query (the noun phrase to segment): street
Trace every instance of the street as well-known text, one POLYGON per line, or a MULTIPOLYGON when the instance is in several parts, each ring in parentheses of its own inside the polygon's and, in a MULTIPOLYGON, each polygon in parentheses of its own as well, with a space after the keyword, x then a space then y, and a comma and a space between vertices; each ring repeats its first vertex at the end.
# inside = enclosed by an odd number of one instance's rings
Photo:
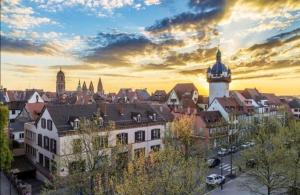
POLYGON ((3 195, 17 195, 17 193, 14 187, 11 183, 6 176, 6 175, 3 174, 3 172, 0 172, 0 194, 3 195))

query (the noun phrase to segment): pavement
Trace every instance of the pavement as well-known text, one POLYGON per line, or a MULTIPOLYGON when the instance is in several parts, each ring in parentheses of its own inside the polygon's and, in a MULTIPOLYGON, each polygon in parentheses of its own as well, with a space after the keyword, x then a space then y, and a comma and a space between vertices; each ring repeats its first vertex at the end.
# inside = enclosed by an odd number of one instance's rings
POLYGON ((3 172, 0 172, 0 194, 3 195, 17 195, 17 192, 13 185, 12 185, 6 176, 3 172))
MULTIPOLYGON (((207 195, 253 195, 254 193, 247 189, 243 187, 243 181, 244 183, 247 177, 244 175, 242 175, 238 177, 232 180, 231 180, 223 185, 223 189, 222 189, 219 187, 207 193, 207 195)), ((266 194, 266 189, 262 188, 259 189, 259 190, 262 194, 266 194)))

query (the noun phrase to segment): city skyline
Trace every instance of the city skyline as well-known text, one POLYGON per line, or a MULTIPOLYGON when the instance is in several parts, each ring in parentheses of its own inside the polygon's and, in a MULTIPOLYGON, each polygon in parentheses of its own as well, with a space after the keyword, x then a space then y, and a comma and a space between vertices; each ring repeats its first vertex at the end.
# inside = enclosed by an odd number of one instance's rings
POLYGON ((63 2, 53 0, 43 1, 25 1, 17 0, 9 1, 3 0, 1 4, 1 49, 2 85, 10 89, 42 88, 46 91, 55 91, 55 85, 56 73, 61 67, 66 76, 66 90, 76 90, 78 80, 96 83, 101 76, 105 91, 116 92, 121 88, 146 88, 151 92, 160 89, 170 90, 176 83, 193 82, 199 90, 200 94, 208 95, 208 84, 206 80, 206 69, 214 64, 216 51, 219 45, 222 55, 222 62, 232 70, 232 82, 229 89, 257 88, 261 91, 275 93, 279 95, 299 95, 300 89, 300 70, 300 2, 295 0, 287 1, 282 0, 274 2, 253 0, 225 1, 193 1, 134 0, 98 1, 89 0, 85 2, 78 0, 63 2))

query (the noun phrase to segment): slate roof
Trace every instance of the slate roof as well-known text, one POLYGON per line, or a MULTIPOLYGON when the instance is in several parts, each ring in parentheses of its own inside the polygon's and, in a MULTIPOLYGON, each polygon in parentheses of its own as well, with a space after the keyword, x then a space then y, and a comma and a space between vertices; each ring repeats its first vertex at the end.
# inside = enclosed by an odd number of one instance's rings
POLYGON ((300 100, 296 99, 294 99, 288 103, 291 109, 292 108, 300 108, 300 100))
POLYGON ((98 105, 94 104, 82 105, 66 105, 62 104, 58 105, 46 105, 45 107, 49 112, 52 119, 58 131, 62 132, 72 130, 71 122, 77 118, 91 118, 95 116, 99 110, 104 121, 104 125, 107 125, 109 121, 114 121, 116 126, 120 127, 128 125, 135 125, 139 124, 132 118, 138 114, 142 115, 141 116, 141 124, 146 124, 152 122, 165 122, 164 118, 152 108, 149 104, 143 103, 129 103, 125 104, 113 103, 101 103, 98 105), (155 113, 157 114, 157 120, 153 121, 149 116, 155 113))
POLYGON ((137 122, 133 120, 132 116, 139 114, 141 115, 141 123, 149 123, 154 122, 149 116, 154 114, 155 112, 157 115, 157 121, 155 122, 165 122, 164 118, 152 108, 149 104, 145 103, 125 103, 127 104, 121 103, 102 103, 98 106, 100 106, 101 115, 102 115, 105 122, 112 121, 114 121, 117 126, 128 125, 133 124, 137 124, 137 122))
POLYGON ((166 105, 158 104, 151 104, 150 106, 154 109, 156 113, 160 114, 160 115, 165 121, 172 122, 174 120, 174 116, 171 112, 170 108, 166 105))
POLYGON ((82 105, 72 105, 60 104, 54 105, 46 105, 45 107, 48 111, 58 131, 71 130, 72 128, 70 121, 70 119, 75 117, 80 118, 90 118, 94 116, 97 111, 97 106, 96 104, 82 105))
POLYGON ((151 97, 150 96, 146 89, 136 89, 135 91, 139 100, 147 100, 151 97))
POLYGON ((13 102, 8 102, 6 103, 8 107, 9 110, 22 110, 24 107, 26 103, 25 101, 11 101, 13 102))
POLYGON ((10 122, 9 124, 9 128, 11 132, 20 132, 24 131, 24 124, 29 121, 25 120, 15 120, 14 122, 10 122))

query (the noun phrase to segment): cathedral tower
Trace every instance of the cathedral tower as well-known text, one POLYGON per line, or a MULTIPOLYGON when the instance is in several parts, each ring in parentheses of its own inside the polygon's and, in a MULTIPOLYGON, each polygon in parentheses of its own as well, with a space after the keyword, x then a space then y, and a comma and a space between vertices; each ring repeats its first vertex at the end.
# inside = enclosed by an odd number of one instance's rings
POLYGON ((65 77, 64 72, 61 71, 61 67, 58 73, 57 72, 56 87, 56 91, 57 95, 62 95, 65 91, 65 77))
POLYGON ((222 63, 221 58, 221 53, 219 49, 218 50, 216 54, 216 62, 212 67, 212 68, 209 67, 207 71, 207 80, 209 83, 209 104, 211 104, 215 98, 220 97, 229 97, 229 84, 231 81, 231 70, 222 63))

